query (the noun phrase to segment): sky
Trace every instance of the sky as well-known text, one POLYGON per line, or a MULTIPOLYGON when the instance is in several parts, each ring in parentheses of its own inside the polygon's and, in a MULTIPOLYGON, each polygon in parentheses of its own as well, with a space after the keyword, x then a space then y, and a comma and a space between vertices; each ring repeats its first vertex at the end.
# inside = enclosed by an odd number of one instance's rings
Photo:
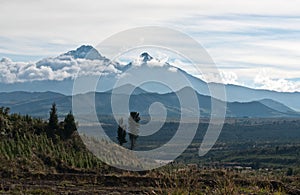
MULTIPOLYGON (((177 0, 152 1, 136 0, 120 1, 112 0, 108 1, 90 0, 81 1, 77 0, 0 0, 0 59, 4 57, 10 58, 14 62, 20 62, 21 66, 29 66, 25 64, 33 63, 40 59, 57 55, 87 44, 95 46, 102 41, 116 33, 132 28, 147 26, 158 26, 170 28, 186 34, 200 43, 207 51, 220 71, 225 83, 241 85, 254 88, 291 92, 300 91, 300 0, 228 0, 218 1, 204 0, 200 1, 190 0, 181 1, 177 0)), ((0 63, 0 71, 3 76, 7 69, 13 69, 17 64, 5 60, 0 63)), ((2 78, 1 83, 13 78, 2 78)), ((22 81, 27 81, 25 75, 22 81)), ((174 37, 174 44, 178 41, 174 37)))

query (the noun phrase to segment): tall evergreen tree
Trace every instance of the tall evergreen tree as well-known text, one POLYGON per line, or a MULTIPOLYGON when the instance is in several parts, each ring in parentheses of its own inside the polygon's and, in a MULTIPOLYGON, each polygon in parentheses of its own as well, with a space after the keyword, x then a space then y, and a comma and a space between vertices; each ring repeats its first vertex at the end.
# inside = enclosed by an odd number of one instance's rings
POLYGON ((139 124, 138 124, 140 120, 139 113, 137 112, 132 112, 131 111, 130 116, 128 120, 129 128, 129 138, 131 143, 130 145, 130 149, 133 150, 133 149, 136 145, 136 141, 138 137, 139 129, 139 124))
POLYGON ((75 132, 77 129, 75 121, 74 116, 71 111, 70 111, 68 115, 66 116, 64 120, 64 124, 63 137, 66 139, 70 138, 74 131, 75 132))
POLYGON ((58 119, 56 105, 57 104, 53 103, 51 108, 50 113, 48 127, 48 133, 47 131, 48 136, 51 136, 49 137, 55 138, 55 134, 57 133, 59 127, 58 123, 58 119))
POLYGON ((126 127, 123 123, 123 119, 122 117, 119 121, 118 130, 117 134, 118 134, 117 138, 119 143, 121 146, 125 143, 127 143, 126 136, 126 127))

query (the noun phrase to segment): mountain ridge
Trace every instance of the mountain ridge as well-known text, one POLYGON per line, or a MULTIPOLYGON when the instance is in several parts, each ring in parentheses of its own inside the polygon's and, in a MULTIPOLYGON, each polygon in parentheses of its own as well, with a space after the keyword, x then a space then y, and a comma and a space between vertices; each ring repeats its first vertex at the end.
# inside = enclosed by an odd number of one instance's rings
MULTIPOLYGON (((93 60, 103 64, 98 65, 92 64, 91 68, 101 68, 101 66, 108 67, 102 70, 109 70, 104 74, 108 74, 100 77, 104 80, 95 91, 107 91, 112 89, 117 79, 115 75, 125 72, 133 66, 133 61, 123 65, 116 62, 112 62, 107 58, 101 55, 93 46, 87 45, 83 45, 78 48, 65 53, 53 58, 48 58, 38 61, 36 65, 39 69, 47 70, 45 68, 50 68, 54 71, 58 71, 62 72, 62 75, 65 75, 64 71, 75 68, 73 72, 82 64, 88 67, 89 63, 93 63, 93 60), (85 64, 82 62, 88 61, 85 64), (50 63, 57 63, 53 65, 50 63)), ((258 101, 264 99, 270 99, 283 104, 296 111, 300 111, 300 105, 298 100, 300 99, 300 92, 280 92, 261 89, 255 89, 247 87, 229 84, 224 85, 227 97, 222 101, 233 102, 235 101, 242 102, 258 101)), ((28 91, 51 91, 60 93, 71 96, 73 87, 73 77, 70 77, 59 80, 44 80, 41 76, 40 80, 34 80, 27 82, 4 83, 0 82, 0 88, 2 92, 21 90, 28 91)), ((211 95, 208 86, 223 85, 216 83, 206 83, 202 80, 175 66, 167 62, 161 67, 161 70, 166 70, 171 67, 185 75, 191 83, 193 88, 199 93, 203 95, 211 95)), ((150 54, 145 51, 139 57, 144 64, 150 63, 154 59, 150 54)), ((1 60, 1 63, 13 63, 6 59, 7 60, 1 60)), ((91 77, 99 78, 99 75, 92 75, 91 77)), ((155 91, 153 90, 148 90, 144 87, 143 90, 150 91, 155 91)), ((158 88, 155 90, 161 90, 165 88, 158 88)), ((26 73, 27 76, 32 74, 26 73)), ((89 70, 89 67, 84 69, 89 70)), ((158 91, 158 93, 164 93, 162 92, 158 91)), ((93 69, 91 71, 94 73, 93 69)))
MULTIPOLYGON (((67 96, 62 94, 50 92, 40 92, 36 93, 20 92, 14 92, 10 93, 0 93, 0 107, 5 106, 10 107, 12 112, 33 115, 39 117, 47 116, 50 107, 53 102, 56 102, 59 113, 65 114, 72 110, 72 96, 67 96), (7 96, 8 95, 13 96, 11 95, 16 94, 15 100, 20 100, 18 101, 13 101, 9 102, 7 96), (24 94, 28 96, 26 100, 21 94, 24 94), (41 95, 39 100, 37 94, 41 95)), ((139 111, 143 115, 148 115, 148 110, 151 104, 155 102, 161 102, 166 107, 170 117, 176 117, 180 116, 180 105, 177 98, 176 93, 184 93, 184 90, 194 90, 191 88, 187 87, 179 91, 165 94, 160 94, 147 92, 132 94, 130 100, 129 109, 139 111)), ((276 110, 276 108, 267 106, 257 100, 252 102, 231 102, 227 103, 227 110, 226 117, 235 117, 239 118, 244 117, 254 118, 256 117, 271 118, 294 117, 300 117, 300 113, 296 112, 284 112, 276 110)), ((103 115, 112 115, 110 104, 111 92, 98 92, 94 93, 88 93, 76 95, 86 106, 87 112, 92 104, 88 102, 95 101, 98 114, 103 115), (96 99, 91 98, 93 94, 96 99)), ((200 107, 200 115, 203 117, 209 117, 210 115, 211 97, 196 93, 197 95, 200 107)), ((121 96, 126 96, 126 94, 117 94, 121 96)), ((118 105, 124 102, 117 102, 118 105)))

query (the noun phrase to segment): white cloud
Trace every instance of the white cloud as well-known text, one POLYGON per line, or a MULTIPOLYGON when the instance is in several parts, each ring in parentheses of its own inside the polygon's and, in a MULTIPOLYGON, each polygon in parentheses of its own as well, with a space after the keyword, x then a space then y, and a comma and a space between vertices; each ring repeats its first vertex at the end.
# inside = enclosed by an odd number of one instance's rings
MULTIPOLYGON (((132 61, 132 65, 138 67, 142 65, 146 65, 151 68, 156 67, 162 67, 166 66, 167 59, 165 55, 162 54, 164 53, 159 52, 157 56, 156 54, 155 57, 152 57, 148 52, 147 55, 152 59, 148 59, 146 63, 144 61, 144 56, 143 58, 140 54, 139 57, 134 57, 137 56, 137 51, 134 52, 130 53, 129 55, 127 54, 124 56, 121 57, 126 57, 129 62, 132 61)), ((139 50, 139 53, 146 53, 144 52, 140 52, 139 50)))
MULTIPOLYGON (((106 1, 87 0, 83 1, 76 0, 72 1, 68 0, 51 1, 43 0, 12 1, 2 0, 0 4, 0 38, 1 44, 0 53, 23 55, 55 56, 60 53, 73 49, 76 45, 87 44, 95 45, 113 34, 129 28, 141 26, 158 25, 176 29, 189 35, 200 42, 207 50, 212 57, 221 72, 222 76, 226 83, 239 84, 255 87, 263 87, 273 89, 277 86, 284 87, 277 90, 296 90, 297 84, 289 79, 299 78, 300 72, 299 66, 300 30, 300 17, 299 12, 300 0, 289 1, 281 0, 252 0, 238 1, 234 0, 214 1, 205 0, 201 1, 188 0, 184 1, 178 0, 153 1, 137 0, 131 0, 124 2, 114 0, 106 1), (263 68, 271 68, 273 76, 268 80, 257 79, 257 73, 263 68)), ((83 60, 48 58, 42 64, 14 62, 8 67, 1 61, 0 68, 0 81, 7 82, 21 81, 26 78, 35 79, 43 79, 47 78, 60 80, 69 77, 73 77, 79 69, 83 73, 100 74, 103 70, 101 65, 91 62, 87 65, 83 60)), ((184 70, 196 76, 200 74, 189 66, 185 66, 184 70)), ((188 47, 173 37, 167 37, 173 42, 183 47, 188 47)), ((113 67, 107 67, 107 71, 115 71, 113 67)), ((151 65, 160 65, 156 63, 151 65)))
POLYGON ((173 73, 177 72, 177 68, 171 67, 170 67, 167 69, 171 72, 175 72, 173 73))
MULTIPOLYGON (((34 81, 39 80, 54 80, 61 81, 68 78, 75 78, 79 72, 79 76, 102 75, 112 74, 118 77, 127 74, 119 70, 112 64, 107 65, 100 60, 75 59, 70 56, 66 56, 62 55, 55 58, 46 58, 36 63, 32 62, 27 63, 23 62, 14 62, 7 58, 3 58, 0 62, 0 82, 9 83, 34 81)), ((250 86, 244 83, 246 76, 248 80, 252 80, 252 87, 261 89, 265 89, 289 92, 300 91, 300 81, 293 81, 294 78, 298 78, 299 72, 294 71, 292 75, 288 70, 284 71, 272 68, 265 68, 259 69, 259 73, 255 68, 249 69, 248 68, 244 69, 219 69, 219 74, 208 71, 199 72, 199 70, 188 62, 184 62, 178 59, 168 62, 175 67, 168 67, 165 69, 173 73, 177 71, 176 67, 183 69, 189 73, 207 82, 221 82, 225 84, 232 84, 246 86, 250 86), (249 75, 255 75, 255 77, 249 76, 249 75)), ((165 62, 162 62, 154 57, 153 59, 147 62, 147 66, 151 68, 167 66, 165 62)), ((142 62, 140 57, 133 64, 137 69, 142 62)))
MULTIPOLYGON (((67 44, 70 50, 70 45, 90 44, 95 45, 107 37, 118 32, 129 28, 146 25, 160 25, 170 27, 177 27, 180 22, 183 26, 177 29, 189 33, 192 25, 198 32, 203 30, 207 31, 211 30, 220 31, 233 28, 237 29, 242 25, 247 25, 251 27, 257 27, 247 22, 230 21, 206 19, 208 20, 191 18, 190 21, 187 17, 197 15, 220 16, 230 14, 285 15, 299 15, 300 0, 289 2, 282 0, 249 0, 239 2, 234 0, 226 0, 218 2, 206 0, 200 1, 189 0, 185 1, 177 0, 154 1, 132 0, 121 2, 116 0, 106 1, 87 0, 83 1, 76 0, 70 1, 69 0, 49 1, 44 0, 38 1, 34 0, 20 1, 1 0, 0 5, 0 21, 1 31, 0 36, 7 37, 12 41, 19 40, 10 46, 10 42, 1 42, 5 44, 6 50, 18 53, 34 53, 39 50, 40 55, 49 54, 49 46, 53 44, 60 50, 67 44), (199 21, 203 21, 200 26, 196 23, 199 21), (43 49, 48 46, 47 50, 43 49), (183 18, 185 21, 181 22, 183 18)), ((295 28, 292 23, 282 24, 276 20, 268 24, 277 24, 283 28, 289 26, 295 28)))
POLYGON ((49 66, 53 69, 51 70, 56 70, 61 69, 67 67, 77 66, 77 60, 74 59, 70 56, 58 56, 60 57, 51 58, 53 57, 47 58, 45 58, 40 61, 36 63, 37 67, 45 66, 49 66))
POLYGON ((15 75, 16 70, 16 66, 11 66, 10 68, 9 64, 13 63, 12 62, 11 60, 7 58, 3 58, 0 63, 0 81, 4 82, 9 83, 13 82, 16 78, 16 73, 15 75))
POLYGON ((75 59, 69 56, 60 56, 56 58, 47 58, 42 60, 37 63, 29 62, 30 63, 20 62, 14 62, 7 58, 3 58, 0 62, 0 82, 7 83, 24 82, 40 80, 56 80, 60 81, 69 78, 73 78, 77 76, 90 75, 113 74, 118 74, 121 72, 112 65, 105 65, 102 60, 75 59))
POLYGON ((265 89, 283 92, 291 92, 300 91, 300 81, 292 81, 285 79, 280 78, 276 78, 272 77, 272 73, 273 71, 269 69, 264 69, 255 77, 254 82, 257 86, 257 88, 261 89, 265 89))
MULTIPOLYGON (((50 80, 54 80, 61 81, 68 78, 74 79, 77 76, 89 76, 112 75, 119 77, 127 74, 120 69, 117 68, 122 68, 126 65, 122 64, 107 64, 107 62, 102 60, 92 60, 79 58, 75 58, 70 55, 61 55, 57 57, 51 57, 43 59, 37 62, 14 62, 10 59, 4 57, 0 62, 0 82, 6 83, 25 82, 33 81, 50 80)), ((143 58, 139 57, 134 59, 132 64, 134 68, 138 68, 142 65, 152 68, 168 66, 165 62, 160 61, 159 59, 153 58, 146 63, 143 62, 143 58)), ((176 68, 168 67, 165 69, 171 72, 177 72, 176 68)))
POLYGON ((151 67, 162 67, 166 65, 165 62, 162 62, 156 59, 153 59, 148 62, 147 63, 148 66, 151 67))
POLYGON ((223 83, 226 84, 234 84, 236 85, 241 84, 237 81, 238 79, 238 77, 236 73, 231 71, 221 71, 221 76, 223 80, 223 83))

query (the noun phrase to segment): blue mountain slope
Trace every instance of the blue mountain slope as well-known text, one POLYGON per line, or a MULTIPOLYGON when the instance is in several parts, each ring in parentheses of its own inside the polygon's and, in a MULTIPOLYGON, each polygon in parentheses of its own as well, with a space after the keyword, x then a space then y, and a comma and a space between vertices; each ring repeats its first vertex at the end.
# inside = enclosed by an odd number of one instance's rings
MULTIPOLYGON (((12 112, 34 115, 32 116, 46 117, 53 102, 57 103, 58 110, 60 114, 65 114, 72 110, 72 97, 50 92, 37 93, 19 92, 15 92, 11 93, 0 93, 0 106, 9 106, 12 112)), ((180 117, 180 105, 176 93, 186 93, 186 90, 193 90, 190 88, 185 88, 175 93, 175 92, 164 94, 152 93, 146 92, 137 88, 137 92, 143 92, 141 93, 133 93, 130 98, 129 107, 130 110, 135 110, 141 113, 141 115, 148 115, 148 109, 152 103, 159 102, 165 106, 169 117, 180 117)), ((227 110, 226 117, 252 117, 256 118, 293 117, 300 117, 300 114, 296 112, 291 112, 288 108, 284 113, 284 110, 277 111, 279 103, 274 102, 267 106, 257 101, 251 102, 232 102, 227 104, 227 110), (271 105, 275 105, 274 109, 271 105)), ((89 114, 92 109, 92 101, 96 101, 96 109, 98 114, 103 115, 112 115, 111 102, 111 92, 97 92, 94 97, 92 93, 76 95, 82 107, 82 114, 89 114)), ((201 117, 209 117, 211 108, 211 97, 197 94, 201 111, 200 113, 201 117)), ((119 101, 114 104, 124 104, 123 100, 125 99, 126 95, 121 93, 117 93, 119 101)), ((190 110, 192 114, 196 108, 187 108, 189 107, 183 109, 190 110)), ((122 91, 122 87, 120 87, 120 91, 122 91)))
POLYGON ((281 103, 275 101, 271 99, 265 99, 258 101, 265 105, 280 112, 287 113, 295 113, 295 110, 292 109, 281 103))
MULTIPOLYGON (((222 100, 230 102, 245 102, 260 101, 264 99, 269 99, 282 104, 296 111, 300 111, 300 105, 299 101, 300 97, 300 92, 290 93, 286 93, 264 90, 253 89, 241 86, 233 85, 225 85, 227 98, 222 100)), ((48 58, 51 60, 44 59, 37 62, 37 67, 50 66, 48 63, 52 61, 59 61, 56 66, 50 67, 54 70, 61 68, 66 63, 72 62, 77 59, 81 61, 85 60, 90 61, 97 60, 105 66, 110 65, 116 68, 119 72, 124 72, 130 69, 133 65, 132 61, 126 65, 122 65, 116 62, 110 62, 110 60, 101 55, 96 49, 91 46, 86 46, 84 45, 74 50, 67 52, 54 58, 48 58)), ((7 83, 0 83, 0 92, 26 91, 33 92, 51 91, 61 93, 65 95, 72 95, 73 83, 72 77, 61 80, 38 80, 25 82, 7 83)), ((204 81, 189 74, 183 70, 178 68, 176 70, 186 76, 191 83, 193 88, 200 94, 210 96, 208 85, 204 81)), ((115 74, 106 74, 101 76, 101 84, 97 86, 97 91, 101 92, 111 90, 118 78, 115 74)), ((146 52, 141 54, 141 63, 147 63, 154 59, 146 52)), ((157 93, 166 93, 171 91, 166 89, 165 87, 159 87, 155 87, 157 93)), ((171 67, 176 68, 170 64, 166 63, 161 69, 162 71, 171 67)), ((97 75, 88 75, 89 78, 94 77, 96 79, 100 77, 97 75)), ((148 90, 142 87, 144 90, 154 92, 154 89, 148 90)), ((270 103, 263 102, 264 105, 270 106, 270 103)), ((220 84, 211 83, 212 86, 220 84)), ((180 88, 175 89, 179 90, 180 88)))

